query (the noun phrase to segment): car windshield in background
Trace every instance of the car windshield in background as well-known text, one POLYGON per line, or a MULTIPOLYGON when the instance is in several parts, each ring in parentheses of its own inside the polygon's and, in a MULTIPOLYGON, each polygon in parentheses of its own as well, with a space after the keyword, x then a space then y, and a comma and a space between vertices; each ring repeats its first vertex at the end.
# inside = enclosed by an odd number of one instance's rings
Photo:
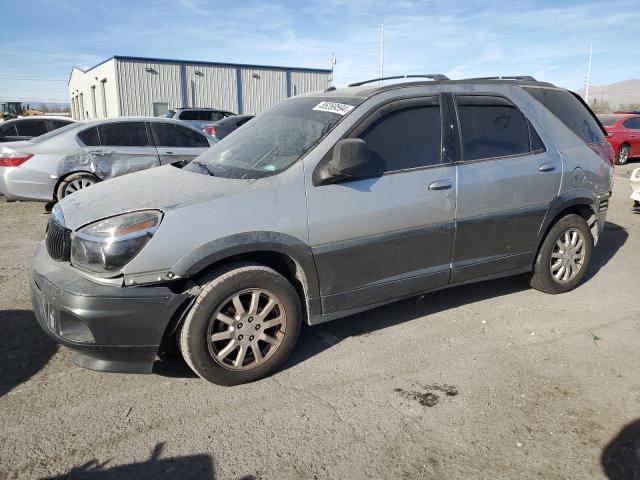
POLYGON ((605 126, 610 126, 617 122, 620 118, 619 116, 611 115, 599 115, 598 118, 604 127, 605 126))
POLYGON ((348 113, 363 100, 362 99, 341 97, 332 102, 322 98, 312 97, 300 97, 284 101, 256 117, 242 128, 235 131, 185 168, 190 171, 227 178, 259 178, 276 174, 286 169, 307 153, 313 147, 348 113))
POLYGON ((34 143, 39 143, 48 139, 54 136, 56 136, 64 132, 84 126, 83 122, 74 122, 62 127, 37 137, 30 139, 29 142, 34 143))
POLYGON ((164 115, 160 115, 163 117, 168 118, 173 118, 176 112, 175 110, 169 110, 164 115))

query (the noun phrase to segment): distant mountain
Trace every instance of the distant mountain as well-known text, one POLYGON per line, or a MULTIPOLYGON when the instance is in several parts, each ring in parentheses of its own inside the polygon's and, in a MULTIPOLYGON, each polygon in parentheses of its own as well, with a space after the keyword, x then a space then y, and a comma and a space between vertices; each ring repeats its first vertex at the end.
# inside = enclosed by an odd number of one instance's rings
MULTIPOLYGON (((640 79, 632 79, 608 85, 600 86, 591 85, 589 95, 589 104, 592 105, 595 99, 596 104, 608 103, 611 108, 615 109, 621 105, 640 104, 640 79)), ((585 94, 585 88, 576 92, 584 98, 585 94)))

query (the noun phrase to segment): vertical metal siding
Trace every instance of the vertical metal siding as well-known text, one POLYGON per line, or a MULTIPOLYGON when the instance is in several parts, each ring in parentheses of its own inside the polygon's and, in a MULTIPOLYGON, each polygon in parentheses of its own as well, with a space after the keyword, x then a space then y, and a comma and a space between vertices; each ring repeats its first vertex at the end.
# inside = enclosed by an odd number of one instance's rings
POLYGON ((286 77, 285 70, 250 68, 241 68, 242 97, 243 101, 243 113, 256 115, 263 112, 280 101, 286 99, 286 77))
POLYGON ((324 90, 329 86, 330 74, 328 73, 313 72, 297 71, 294 69, 291 70, 291 82, 292 96, 295 88, 296 95, 324 90))
POLYGON ((180 65, 173 63, 126 61, 118 60, 118 82, 120 97, 120 116, 153 116, 153 103, 167 103, 170 109, 177 108, 181 105, 180 85, 180 65), (146 71, 147 67, 153 71, 146 71))
POLYGON ((237 111, 237 94, 235 68, 222 66, 190 64, 187 63, 185 76, 188 102, 188 107, 202 107, 215 108, 233 112, 237 111))

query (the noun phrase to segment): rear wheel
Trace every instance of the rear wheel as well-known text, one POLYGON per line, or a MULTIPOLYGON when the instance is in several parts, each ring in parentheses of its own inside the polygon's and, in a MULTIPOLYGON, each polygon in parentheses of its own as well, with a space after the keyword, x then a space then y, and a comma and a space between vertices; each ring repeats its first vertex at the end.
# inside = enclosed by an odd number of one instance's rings
POLYGON ((616 156, 615 163, 618 165, 622 165, 626 164, 629 158, 630 147, 626 144, 622 144, 624 145, 621 145, 616 156))
POLYGON ((282 276, 274 270, 262 265, 235 264, 220 272, 204 285, 182 327, 179 336, 179 346, 185 360, 194 372, 208 381, 222 385, 234 385, 253 381, 271 374, 283 363, 293 350, 299 334, 302 314, 299 299, 293 286, 282 276))
POLYGON ((59 185, 57 191, 57 199, 60 200, 65 197, 82 189, 86 188, 99 182, 99 179, 94 175, 84 172, 77 173, 74 173, 66 177, 59 185))
POLYGON ((564 293, 576 287, 585 274, 589 264, 593 247, 593 237, 586 221, 580 215, 570 214, 560 219, 548 232, 539 250, 530 281, 532 287, 543 292, 553 294, 564 293))

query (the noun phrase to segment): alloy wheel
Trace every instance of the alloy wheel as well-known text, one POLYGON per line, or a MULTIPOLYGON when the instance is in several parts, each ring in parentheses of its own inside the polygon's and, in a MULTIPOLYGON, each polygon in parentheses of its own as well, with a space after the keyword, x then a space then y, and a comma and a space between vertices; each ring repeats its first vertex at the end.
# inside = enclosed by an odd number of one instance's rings
POLYGON ((567 283, 575 277, 583 266, 585 257, 585 240, 581 232, 575 228, 570 228, 561 233, 557 239, 553 248, 550 260, 550 266, 552 278, 559 283, 567 283))
POLYGON ((76 192, 81 189, 89 187, 95 183, 93 180, 86 178, 79 178, 74 180, 67 185, 64 190, 64 195, 66 196, 76 192))
POLYGON ((270 291, 262 289, 246 289, 227 298, 214 313, 207 328, 207 341, 209 352, 216 363, 226 368, 234 370, 246 370, 251 369, 267 361, 275 352, 281 344, 285 334, 287 323, 287 317, 282 301, 270 291))

